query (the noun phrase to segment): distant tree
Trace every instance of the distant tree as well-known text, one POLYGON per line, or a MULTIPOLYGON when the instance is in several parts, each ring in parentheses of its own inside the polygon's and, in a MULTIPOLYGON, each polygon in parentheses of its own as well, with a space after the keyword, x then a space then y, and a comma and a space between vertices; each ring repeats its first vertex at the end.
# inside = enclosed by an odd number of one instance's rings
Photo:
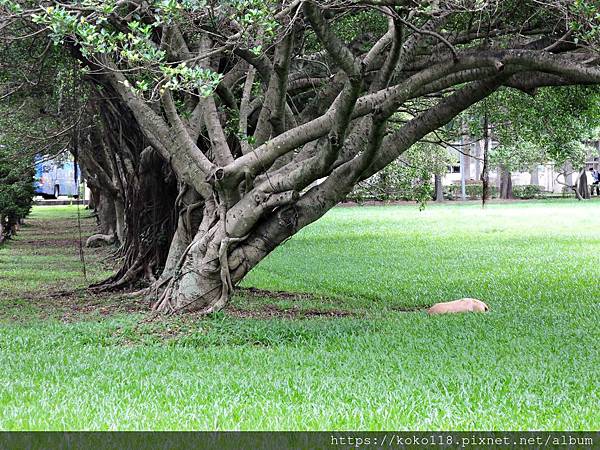
POLYGON ((33 166, 33 157, 22 152, 17 143, 0 134, 0 243, 14 235, 20 223, 29 213, 32 203, 34 193, 33 178, 34 173, 33 166))
POLYGON ((349 199, 398 200, 411 200, 423 205, 432 198, 438 200, 444 195, 441 191, 441 183, 436 186, 435 180, 440 179, 447 172, 448 166, 452 161, 448 149, 442 144, 431 142, 420 142, 407 151, 399 158, 369 178, 358 183, 349 195, 349 199))
MULTIPOLYGON (((478 137, 482 135, 481 123, 484 114, 488 114, 491 136, 498 143, 489 151, 490 166, 498 169, 501 180, 500 194, 503 199, 513 196, 510 175, 512 171, 529 171, 541 164, 552 163, 562 175, 575 171, 581 175, 584 160, 589 150, 585 148, 584 142, 594 137, 600 118, 600 92, 597 87, 568 86, 568 87, 543 88, 524 92, 515 90, 501 89, 490 96, 485 103, 477 105, 470 110, 468 115, 471 119, 471 133, 478 137)), ((572 188, 578 193, 580 184, 587 189, 587 183, 578 175, 572 188)))
POLYGON ((73 107, 73 100, 67 97, 74 92, 67 85, 69 79, 65 72, 66 66, 61 63, 60 50, 49 45, 45 39, 31 40, 17 40, 10 45, 0 46, 0 135, 0 222, 3 238, 10 237, 24 217, 29 213, 34 195, 34 180, 36 156, 52 156, 64 153, 65 145, 71 138, 73 117, 78 117, 73 107))
MULTIPOLYGON (((99 232, 88 240, 88 244, 115 243, 118 247, 118 255, 122 265, 103 287, 130 287, 142 279, 155 281, 153 271, 162 272, 177 222, 177 211, 173 211, 178 184, 168 162, 148 144, 130 110, 100 74, 94 74, 82 69, 81 62, 73 57, 70 46, 50 46, 47 37, 34 33, 27 23, 15 22, 1 30, 10 45, 0 46, 0 79, 2 110, 0 132, 17 143, 22 155, 50 158, 64 155, 65 150, 71 152, 79 166, 91 192, 91 206, 98 220, 99 232)), ((191 193, 179 201, 180 205, 189 200, 191 193)), ((30 157, 29 162, 32 168, 34 161, 30 157)))

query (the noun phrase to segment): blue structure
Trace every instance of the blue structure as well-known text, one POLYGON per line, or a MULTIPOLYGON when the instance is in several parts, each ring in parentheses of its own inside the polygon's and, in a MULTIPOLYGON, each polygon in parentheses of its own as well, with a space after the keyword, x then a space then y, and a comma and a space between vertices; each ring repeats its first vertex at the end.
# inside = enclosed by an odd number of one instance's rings
POLYGON ((80 176, 80 171, 78 166, 71 160, 53 159, 38 157, 36 163, 36 172, 34 185, 35 189, 35 194, 47 198, 56 198, 59 196, 72 196, 77 197, 79 193, 78 188, 80 176))

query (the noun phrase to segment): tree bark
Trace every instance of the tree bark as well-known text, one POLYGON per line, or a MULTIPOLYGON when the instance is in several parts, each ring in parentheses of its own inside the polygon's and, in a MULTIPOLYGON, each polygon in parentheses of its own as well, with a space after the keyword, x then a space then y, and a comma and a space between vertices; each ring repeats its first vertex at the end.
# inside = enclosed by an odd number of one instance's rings
POLYGON ((100 291, 128 288, 144 283, 153 283, 165 264, 177 220, 177 181, 169 164, 149 145, 135 118, 125 104, 120 101, 110 86, 105 86, 104 90, 90 101, 98 112, 96 121, 88 126, 88 134, 81 136, 78 147, 82 170, 96 199, 100 234, 90 241, 90 245, 117 240, 119 245, 118 254, 122 263, 114 275, 92 287, 100 291))
POLYGON ((125 243, 125 232, 126 234, 125 226, 126 228, 125 222, 126 218, 125 217, 125 208, 123 202, 118 197, 114 201, 115 223, 115 232, 119 243, 125 243))
POLYGON ((569 186, 571 186, 574 184, 573 181, 573 167, 571 163, 572 162, 567 161, 564 166, 565 179, 565 183, 569 186))
POLYGON ((98 223, 100 234, 107 235, 116 235, 117 225, 117 218, 114 201, 101 191, 97 194, 96 214, 97 212, 98 223))
POLYGON ((500 170, 500 198, 505 199, 513 199, 512 183, 512 179, 510 171, 503 167, 498 170, 500 170))
POLYGON ((443 189, 442 180, 442 176, 438 174, 435 174, 434 177, 435 197, 435 201, 438 202, 443 202, 444 200, 443 189))
POLYGON ((530 174, 531 178, 530 179, 530 184, 533 185, 539 185, 539 173, 538 166, 537 164, 531 169, 530 174))
POLYGON ((582 199, 587 199, 591 198, 590 192, 587 180, 587 175, 584 167, 581 174, 578 179, 577 186, 577 190, 582 199))
POLYGON ((204 202, 196 191, 187 186, 183 186, 179 196, 181 205, 176 205, 179 210, 177 226, 173 235, 164 267, 156 286, 162 285, 165 281, 169 281, 175 274, 177 267, 187 248, 191 243, 203 218, 204 202))
POLYGON ((481 160, 482 156, 481 140, 477 140, 474 145, 474 150, 475 156, 476 158, 474 162, 475 166, 475 180, 480 180, 481 178, 481 174, 482 164, 481 160))
MULTIPOLYGON (((468 181, 472 179, 471 174, 471 152, 470 145, 467 145, 463 147, 464 157, 464 162, 465 180, 468 181)), ((465 141, 468 142, 470 141, 470 137, 468 134, 464 136, 466 137, 465 141)))

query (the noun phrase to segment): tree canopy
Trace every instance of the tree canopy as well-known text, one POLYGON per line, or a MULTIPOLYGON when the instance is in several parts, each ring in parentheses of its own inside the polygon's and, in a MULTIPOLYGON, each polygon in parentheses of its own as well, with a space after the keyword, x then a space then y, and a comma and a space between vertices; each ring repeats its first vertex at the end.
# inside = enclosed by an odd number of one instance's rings
POLYGON ((2 37, 6 43, 49 42, 65 51, 92 94, 83 106, 87 119, 76 140, 78 153, 85 154, 85 170, 120 218, 119 241, 136 250, 126 258, 127 266, 109 286, 132 286, 142 275, 153 282, 150 291, 156 309, 169 312, 190 311, 212 312, 225 307, 234 286, 269 252, 345 198, 357 183, 375 174, 476 103, 508 88, 531 94, 542 87, 600 84, 598 48, 598 6, 577 0, 487 2, 478 0, 419 1, 415 0, 237 0, 223 1, 201 0, 90 0, 57 3, 2 0, 2 37), (149 249, 154 241, 169 242, 168 251, 148 259, 149 249), (151 205, 151 214, 140 214, 139 205, 151 205))
POLYGON ((475 121, 472 125, 474 135, 481 136, 481 121, 484 114, 488 114, 488 119, 492 125, 494 138, 499 144, 492 153, 491 158, 495 166, 502 165, 511 170, 528 170, 533 165, 551 161, 560 166, 568 161, 578 167, 587 155, 583 143, 596 137, 598 125, 600 121, 600 91, 595 87, 566 86, 555 88, 541 88, 534 95, 514 90, 501 90, 496 92, 483 104, 476 105, 473 109, 475 121))

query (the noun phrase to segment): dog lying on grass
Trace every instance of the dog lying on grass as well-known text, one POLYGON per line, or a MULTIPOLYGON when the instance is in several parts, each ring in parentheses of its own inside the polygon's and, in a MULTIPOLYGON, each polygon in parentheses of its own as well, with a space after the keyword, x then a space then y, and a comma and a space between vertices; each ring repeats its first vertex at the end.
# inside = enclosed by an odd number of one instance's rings
POLYGON ((486 312, 490 309, 485 303, 477 299, 471 298, 465 298, 442 303, 435 304, 426 311, 431 315, 436 314, 454 313, 473 312, 486 312))

